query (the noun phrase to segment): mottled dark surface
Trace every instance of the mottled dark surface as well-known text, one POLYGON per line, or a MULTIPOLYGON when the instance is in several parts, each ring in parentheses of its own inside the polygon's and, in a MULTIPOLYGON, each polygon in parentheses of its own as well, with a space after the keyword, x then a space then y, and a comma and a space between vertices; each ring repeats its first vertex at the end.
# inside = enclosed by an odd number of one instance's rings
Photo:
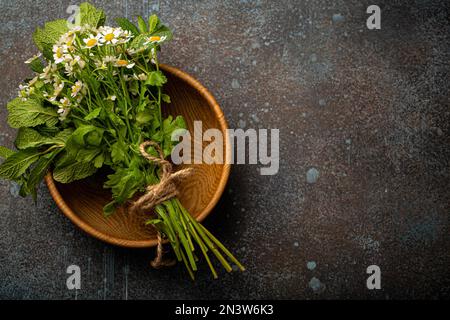
MULTIPOLYGON (((214 298, 347 299, 450 298, 449 186, 450 132, 449 86, 450 38, 449 10, 447 1, 352 1, 131 1, 93 1, 105 8, 109 16, 134 15, 156 11, 175 32, 176 39, 163 50, 163 62, 182 68, 195 76, 215 94, 233 128, 280 128, 280 173, 275 176, 260 176, 257 166, 235 166, 226 193, 214 214, 207 219, 207 226, 242 259, 248 269, 244 274, 224 274, 214 282, 204 266, 195 283, 190 282, 181 265, 171 270, 155 271, 148 266, 154 252, 127 250, 111 247, 89 237, 74 227, 57 209, 45 188, 41 189, 36 206, 31 199, 21 199, 12 183, 0 180, 0 299, 209 299, 214 298), (82 290, 77 293, 67 290, 65 269, 73 263, 82 268, 82 290), (382 29, 374 32, 366 28, 366 7, 374 2, 382 7, 382 29), (382 290, 369 291, 366 287, 366 267, 372 264, 380 265, 382 273, 382 290)), ((30 74, 23 62, 36 52, 31 40, 33 28, 45 21, 64 16, 71 1, 49 1, 0 0, 0 105, 15 97, 19 81, 30 74)), ((15 131, 6 126, 6 109, 0 108, 0 144, 12 146, 15 131)))

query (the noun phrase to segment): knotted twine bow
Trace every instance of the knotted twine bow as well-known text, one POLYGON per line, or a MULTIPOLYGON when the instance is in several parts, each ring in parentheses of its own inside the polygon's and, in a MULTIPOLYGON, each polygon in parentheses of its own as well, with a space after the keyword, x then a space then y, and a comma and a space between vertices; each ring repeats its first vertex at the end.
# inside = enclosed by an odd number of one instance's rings
MULTIPOLYGON (((154 185, 149 185, 146 189, 146 193, 133 203, 130 209, 132 213, 148 211, 160 204, 177 196, 178 196, 178 190, 175 183, 178 180, 186 177, 191 173, 191 169, 184 169, 176 172, 172 172, 173 168, 171 163, 165 159, 163 151, 158 144, 152 141, 146 141, 140 145, 140 152, 144 158, 160 167, 162 172, 159 183, 154 185), (160 157, 155 157, 147 153, 145 149, 150 146, 154 147, 160 157)), ((168 261, 163 259, 164 252, 163 247, 163 241, 161 233, 158 230, 157 238, 158 242, 157 249, 157 253, 155 258, 151 263, 153 268, 158 269, 165 267, 173 266, 176 261, 168 261)))

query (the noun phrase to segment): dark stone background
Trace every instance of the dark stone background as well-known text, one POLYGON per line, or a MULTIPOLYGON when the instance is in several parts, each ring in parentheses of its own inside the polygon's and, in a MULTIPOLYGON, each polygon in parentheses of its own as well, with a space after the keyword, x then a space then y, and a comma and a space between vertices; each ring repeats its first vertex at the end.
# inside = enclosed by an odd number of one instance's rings
MULTIPOLYGON (((206 268, 199 272, 197 282, 191 283, 181 265, 171 270, 156 271, 149 268, 152 250, 126 250, 112 247, 91 238, 74 227, 57 209, 45 187, 41 189, 38 203, 17 196, 17 187, 6 181, 0 181, 0 299, 209 299, 214 298, 271 299, 348 299, 449 298, 449 275, 449 184, 449 94, 450 30, 448 1, 221 1, 93 1, 105 9, 110 17, 143 14, 156 11, 175 33, 176 39, 163 50, 162 61, 191 73, 215 94, 233 128, 280 128, 281 171, 275 176, 259 176, 258 166, 235 166, 226 193, 214 214, 207 219, 207 226, 242 259, 248 269, 244 274, 222 274, 219 280, 213 282, 206 268), (76 294, 67 290, 65 268, 76 263, 82 268, 82 290, 76 294), (374 3, 382 7, 382 30, 372 32, 366 28, 366 6, 374 3), (382 273, 382 290, 372 291, 366 289, 366 267, 372 264, 380 265, 382 273), (307 183, 307 172, 313 167, 320 173, 316 183, 307 183)), ((67 16, 66 8, 77 1, 58 1, 0 0, 0 105, 15 97, 19 81, 30 74, 22 62, 37 52, 30 38, 34 28, 48 20, 67 16)), ((11 147, 15 132, 6 126, 6 110, 2 107, 0 113, 0 143, 11 147)))

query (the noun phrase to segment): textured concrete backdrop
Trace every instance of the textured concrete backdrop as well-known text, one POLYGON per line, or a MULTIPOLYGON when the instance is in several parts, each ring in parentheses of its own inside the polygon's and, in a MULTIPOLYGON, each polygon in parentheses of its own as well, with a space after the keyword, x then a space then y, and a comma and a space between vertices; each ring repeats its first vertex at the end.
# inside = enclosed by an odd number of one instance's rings
MULTIPOLYGON (((105 9, 110 17, 144 15, 154 11, 174 30, 175 40, 163 49, 163 62, 176 66, 194 75, 215 94, 233 128, 281 128, 281 164, 279 174, 271 177, 259 175, 258 166, 235 166, 226 193, 214 214, 207 219, 207 226, 239 256, 248 268, 246 273, 224 274, 214 282, 205 267, 194 284, 189 280, 181 265, 171 270, 155 271, 148 266, 154 252, 147 250, 132 251, 111 247, 89 237, 74 227, 57 209, 44 186, 41 190, 37 204, 17 196, 18 189, 10 182, 0 181, 0 298, 51 299, 137 299, 282 298, 286 299, 353 298, 427 298, 450 297, 449 185, 450 133, 449 85, 450 31, 448 1, 321 1, 221 1, 130 1, 93 1, 105 9), (65 268, 76 263, 82 268, 82 290, 77 293, 66 290, 65 268), (366 7, 374 2, 382 7, 382 30, 372 32, 366 28, 366 7), (382 291, 366 290, 366 267, 372 264, 380 265, 382 273, 382 291)), ((78 1, 42 0, 0 0, 0 106, 15 96, 19 81, 30 73, 22 62, 37 52, 30 39, 34 28, 48 20, 68 16, 65 9, 78 1)), ((0 109, 0 144, 12 147, 15 132, 6 125, 6 109, 0 109)))

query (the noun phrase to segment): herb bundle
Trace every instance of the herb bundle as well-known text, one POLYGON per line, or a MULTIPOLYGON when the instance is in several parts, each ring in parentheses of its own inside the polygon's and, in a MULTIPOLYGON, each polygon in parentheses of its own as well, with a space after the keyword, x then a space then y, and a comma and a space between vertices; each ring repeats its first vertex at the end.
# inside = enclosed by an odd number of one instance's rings
MULTIPOLYGON (((51 168, 54 180, 63 183, 69 183, 92 176, 101 168, 106 167, 112 171, 103 185, 112 192, 112 201, 104 207, 104 215, 110 215, 137 195, 145 191, 147 186, 158 184, 162 178, 161 167, 142 156, 142 145, 147 141, 152 141, 143 151, 151 156, 164 158, 170 155, 174 146, 171 137, 175 130, 187 128, 181 116, 175 118, 162 116, 162 102, 170 104, 170 97, 162 92, 167 79, 159 68, 158 53, 161 45, 172 38, 172 32, 153 14, 147 21, 138 16, 138 27, 124 17, 116 20, 119 27, 104 26, 106 18, 104 12, 85 2, 80 7, 79 26, 69 27, 66 20, 58 20, 46 23, 43 28, 38 28, 32 38, 42 54, 26 61, 36 75, 20 86, 19 96, 8 103, 8 125, 19 130, 15 143, 18 152, 0 146, 0 157, 6 159, 0 166, 0 178, 14 180, 21 186, 20 193, 23 197, 31 194, 36 199, 37 186, 51 168)), ((210 232, 193 218, 175 197, 157 205, 154 209, 155 217, 148 220, 147 224, 155 227, 163 237, 169 241, 178 261, 183 261, 192 279, 200 256, 196 254, 198 248, 216 279, 217 273, 209 257, 212 252, 228 272, 232 271, 229 261, 244 269, 236 259, 210 232)))

